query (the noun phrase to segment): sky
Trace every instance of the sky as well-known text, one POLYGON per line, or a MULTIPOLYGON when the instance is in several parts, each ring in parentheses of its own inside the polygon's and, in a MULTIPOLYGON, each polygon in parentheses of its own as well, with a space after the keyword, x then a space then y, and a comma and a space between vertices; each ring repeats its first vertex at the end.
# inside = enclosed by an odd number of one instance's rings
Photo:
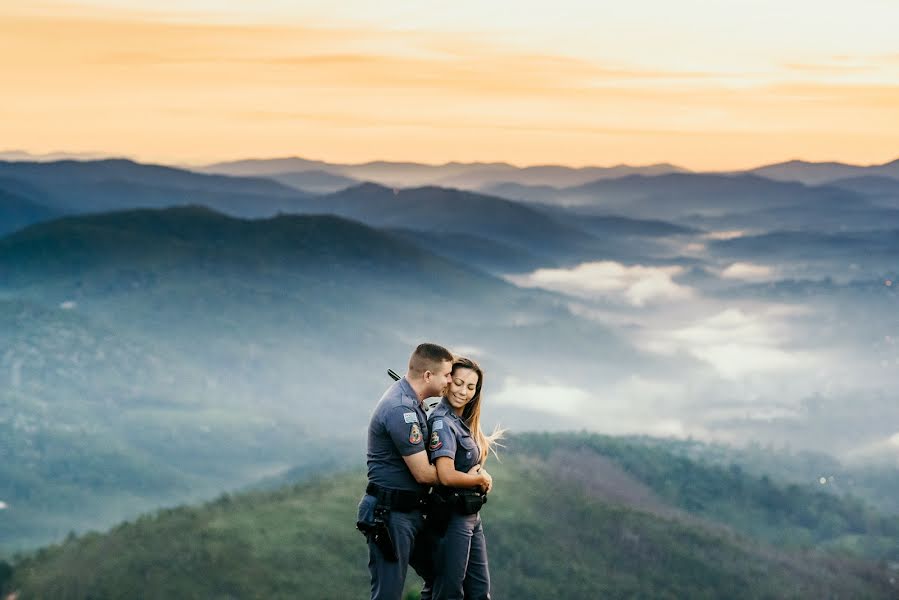
POLYGON ((0 150, 102 152, 157 162, 195 164, 234 159, 294 156, 338 162, 398 160, 430 163, 500 161, 516 164, 639 165, 667 162, 697 170, 742 169, 790 159, 876 164, 899 158, 899 4, 893 0, 681 0, 632 0, 628 3, 510 0, 437 2, 345 1, 102 0, 17 2, 0 0, 0 62, 5 86, 0 99, 0 150))

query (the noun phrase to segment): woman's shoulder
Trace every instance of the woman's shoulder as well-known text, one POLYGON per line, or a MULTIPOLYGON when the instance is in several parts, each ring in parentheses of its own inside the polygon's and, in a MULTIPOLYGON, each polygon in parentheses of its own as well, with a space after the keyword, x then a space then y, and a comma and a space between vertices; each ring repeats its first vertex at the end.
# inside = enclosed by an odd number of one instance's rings
POLYGON ((441 402, 429 413, 428 418, 428 422, 432 423, 437 420, 442 420, 449 415, 448 408, 445 404, 441 402))

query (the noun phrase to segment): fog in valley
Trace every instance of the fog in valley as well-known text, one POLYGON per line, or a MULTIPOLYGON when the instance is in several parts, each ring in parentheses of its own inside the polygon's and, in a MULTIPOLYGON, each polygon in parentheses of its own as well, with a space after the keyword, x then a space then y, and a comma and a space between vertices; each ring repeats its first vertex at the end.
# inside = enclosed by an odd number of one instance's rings
MULTIPOLYGON (((390 382, 386 369, 403 372, 411 349, 422 341, 435 341, 481 362, 485 369, 485 426, 501 425, 513 432, 583 430, 616 435, 643 435, 790 453, 825 452, 847 468, 897 468, 899 419, 894 380, 899 368, 899 217, 899 199, 889 187, 823 182, 780 181, 755 174, 695 174, 664 167, 608 173, 460 168, 433 179, 433 168, 380 164, 376 172, 315 165, 314 174, 279 162, 276 174, 218 165, 208 174, 115 160, 0 163, 3 234, 0 243, 0 426, 9 460, 0 479, 0 536, 7 551, 44 544, 75 530, 103 527, 152 508, 209 498, 223 491, 297 480, 319 469, 359 468, 363 461, 366 426, 371 409, 390 382)), ((816 482, 819 474, 811 469, 796 478, 816 482)))

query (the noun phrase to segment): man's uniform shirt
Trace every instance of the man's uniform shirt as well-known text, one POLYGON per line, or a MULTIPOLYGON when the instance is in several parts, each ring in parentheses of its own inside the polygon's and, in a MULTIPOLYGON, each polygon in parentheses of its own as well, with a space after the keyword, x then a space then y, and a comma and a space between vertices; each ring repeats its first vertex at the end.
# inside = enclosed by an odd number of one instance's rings
POLYGON ((368 480, 377 485, 386 488, 419 492, 424 487, 415 480, 403 458, 424 450, 428 435, 427 417, 415 392, 404 376, 392 385, 384 394, 376 406, 369 425, 367 458, 368 480))

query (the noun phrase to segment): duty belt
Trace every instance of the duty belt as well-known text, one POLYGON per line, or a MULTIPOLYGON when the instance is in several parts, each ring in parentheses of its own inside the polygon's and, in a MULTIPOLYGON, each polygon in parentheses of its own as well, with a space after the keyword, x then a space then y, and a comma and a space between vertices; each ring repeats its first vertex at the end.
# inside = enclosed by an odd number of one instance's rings
POLYGON ((487 501, 487 495, 475 489, 467 488, 456 488, 439 486, 434 488, 434 492, 442 498, 459 513, 468 515, 477 513, 487 501))
POLYGON ((427 491, 420 492, 387 488, 369 482, 366 488, 366 494, 376 497, 379 505, 383 505, 393 510, 401 512, 407 512, 423 508, 423 505, 427 497, 427 491))

